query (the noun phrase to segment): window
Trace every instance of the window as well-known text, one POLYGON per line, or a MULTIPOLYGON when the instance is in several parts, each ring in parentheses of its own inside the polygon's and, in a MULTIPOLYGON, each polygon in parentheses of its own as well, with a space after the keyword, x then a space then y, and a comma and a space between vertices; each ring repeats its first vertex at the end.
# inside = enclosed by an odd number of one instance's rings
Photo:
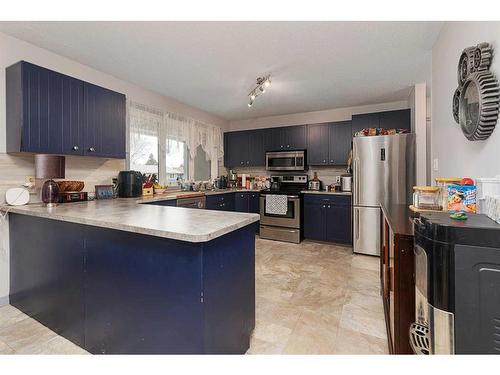
POLYGON ((172 113, 164 113, 137 103, 129 102, 129 131, 130 143, 128 164, 130 169, 139 171, 143 173, 156 173, 161 184, 172 186, 177 186, 180 180, 206 181, 216 177, 218 170, 218 161, 223 157, 223 131, 218 127, 206 124, 172 113))
POLYGON ((188 164, 189 163, 188 156, 187 148, 184 142, 178 141, 171 139, 167 139, 166 142, 165 165, 166 179, 165 184, 172 186, 177 185, 179 180, 186 180, 188 164))

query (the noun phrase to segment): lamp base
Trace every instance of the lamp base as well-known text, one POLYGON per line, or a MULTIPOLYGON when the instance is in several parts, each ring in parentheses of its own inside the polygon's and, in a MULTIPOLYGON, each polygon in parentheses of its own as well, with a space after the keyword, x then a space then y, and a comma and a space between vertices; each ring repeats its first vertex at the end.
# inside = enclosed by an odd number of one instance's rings
POLYGON ((49 207, 54 207, 57 205, 58 199, 59 188, 57 183, 54 180, 50 179, 46 181, 45 181, 42 187, 41 194, 41 198, 43 203, 44 203, 49 207))

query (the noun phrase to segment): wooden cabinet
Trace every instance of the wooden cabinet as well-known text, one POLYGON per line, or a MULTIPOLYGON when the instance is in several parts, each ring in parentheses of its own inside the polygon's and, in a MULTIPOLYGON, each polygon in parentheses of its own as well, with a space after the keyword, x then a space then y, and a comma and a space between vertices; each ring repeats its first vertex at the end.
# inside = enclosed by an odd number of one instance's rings
POLYGON ((22 61, 6 68, 7 148, 8 153, 25 152, 71 155, 86 155, 116 158, 125 158, 126 121, 125 116, 125 96, 121 94, 27 62, 22 61))
POLYGON ((307 141, 308 139, 307 154, 308 165, 346 165, 349 151, 351 148, 352 139, 351 126, 351 121, 343 121, 326 124, 312 124, 307 126, 308 132, 307 141))
POLYGON ((346 243, 348 244, 352 243, 352 215, 351 196, 347 195, 319 194, 306 194, 304 198, 304 238, 326 241, 346 243))
POLYGON ((381 289, 383 300, 389 348, 390 353, 397 354, 413 354, 409 342, 409 327, 415 320, 415 291, 414 268, 413 237, 412 218, 413 214, 406 205, 382 205, 380 273, 381 289))

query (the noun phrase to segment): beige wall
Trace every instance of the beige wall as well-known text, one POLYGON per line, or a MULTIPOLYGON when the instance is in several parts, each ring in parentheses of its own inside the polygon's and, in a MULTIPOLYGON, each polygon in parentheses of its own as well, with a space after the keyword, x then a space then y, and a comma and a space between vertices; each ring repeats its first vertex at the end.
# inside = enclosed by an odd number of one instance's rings
POLYGON ((404 109, 408 108, 408 100, 361 106, 341 108, 319 111, 299 113, 286 115, 263 117, 245 120, 229 121, 229 131, 252 129, 293 125, 310 124, 330 122, 351 120, 353 114, 376 112, 390 110, 404 109))
POLYGON ((438 170, 433 170, 432 176, 457 177, 461 176, 478 177, 490 177, 500 174, 500 126, 497 122, 496 129, 488 140, 471 142, 465 138, 459 126, 453 119, 451 106, 453 94, 458 85, 457 80, 457 70, 458 60, 463 49, 481 42, 488 42, 493 45, 494 55, 491 70, 500 80, 500 22, 446 22, 432 50, 432 150, 432 158, 438 160, 438 170))
POLYGON ((416 133, 416 155, 415 159, 416 181, 416 185, 427 185, 431 181, 427 181, 427 169, 428 163, 427 156, 427 127, 426 120, 427 112, 426 83, 419 83, 414 86, 408 100, 411 111, 411 131, 416 133))

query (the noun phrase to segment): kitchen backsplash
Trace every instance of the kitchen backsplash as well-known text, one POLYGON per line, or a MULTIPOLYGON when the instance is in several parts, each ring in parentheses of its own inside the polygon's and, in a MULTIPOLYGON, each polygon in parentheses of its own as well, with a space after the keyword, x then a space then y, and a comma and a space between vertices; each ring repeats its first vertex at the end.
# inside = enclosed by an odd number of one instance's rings
MULTIPOLYGON (((336 176, 340 176, 346 173, 346 167, 333 167, 327 166, 323 167, 311 167, 307 170, 308 178, 311 179, 313 178, 314 172, 317 172, 319 179, 325 184, 331 184, 336 182, 336 176)), ((281 172, 274 172, 266 171, 264 167, 241 167, 233 169, 237 174, 248 174, 252 176, 270 176, 273 174, 278 174, 281 172)), ((228 170, 224 170, 222 173, 227 175, 228 170)))
MULTIPOLYGON (((93 191, 96 184, 112 184, 112 178, 116 176, 119 171, 126 168, 126 162, 122 159, 113 159, 86 157, 66 156, 66 180, 79 180, 84 181, 85 185, 84 191, 93 191)), ((34 176, 34 155, 26 155, 20 156, 0 153, 0 204, 5 202, 5 191, 10 188, 19 186, 25 183, 25 176, 34 176)), ((40 199, 38 194, 30 194, 30 202, 38 202, 40 199)))

